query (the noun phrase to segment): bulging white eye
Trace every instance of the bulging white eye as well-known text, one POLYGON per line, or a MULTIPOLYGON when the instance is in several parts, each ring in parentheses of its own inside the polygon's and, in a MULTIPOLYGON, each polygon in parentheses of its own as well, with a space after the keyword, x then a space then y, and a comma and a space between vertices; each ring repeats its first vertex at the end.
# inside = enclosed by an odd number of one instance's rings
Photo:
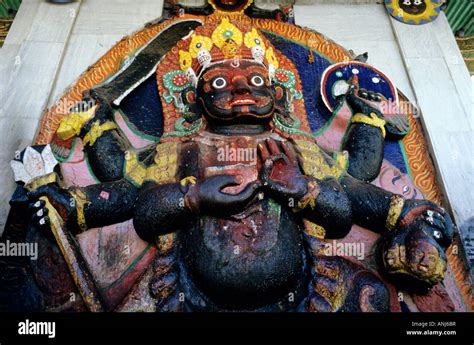
POLYGON ((264 79, 260 76, 253 76, 251 79, 251 83, 255 86, 263 86, 264 84, 264 79))
POLYGON ((415 3, 413 4, 418 6, 422 4, 422 1, 420 0, 416 0, 413 2, 415 3))
POLYGON ((215 79, 214 80, 212 83, 212 87, 216 89, 220 89, 224 88, 227 84, 226 80, 222 77, 219 77, 215 79))

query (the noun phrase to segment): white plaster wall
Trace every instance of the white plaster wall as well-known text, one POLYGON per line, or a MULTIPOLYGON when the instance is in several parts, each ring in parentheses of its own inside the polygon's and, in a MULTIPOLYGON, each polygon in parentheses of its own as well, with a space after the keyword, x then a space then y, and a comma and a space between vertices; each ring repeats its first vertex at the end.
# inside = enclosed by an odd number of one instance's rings
POLYGON ((349 49, 353 49, 357 55, 364 52, 370 53, 368 62, 388 74, 402 92, 418 107, 433 161, 437 170, 439 182, 459 228, 470 257, 474 258, 474 149, 474 128, 473 85, 444 13, 432 23, 417 26, 404 24, 390 17, 382 4, 367 4, 365 0, 346 0, 355 5, 337 5, 345 0, 332 1, 318 0, 316 5, 314 1, 297 1, 295 8, 295 16, 297 24, 317 30, 349 49))
POLYGON ((14 189, 14 182, 9 163, 17 150, 31 144, 37 130, 39 121, 44 110, 55 101, 76 78, 124 36, 142 28, 144 24, 161 16, 163 4, 163 0, 80 0, 64 5, 52 4, 42 0, 23 0, 4 45, 0 50, 0 148, 0 234, 3 230, 9 208, 8 201, 14 189))

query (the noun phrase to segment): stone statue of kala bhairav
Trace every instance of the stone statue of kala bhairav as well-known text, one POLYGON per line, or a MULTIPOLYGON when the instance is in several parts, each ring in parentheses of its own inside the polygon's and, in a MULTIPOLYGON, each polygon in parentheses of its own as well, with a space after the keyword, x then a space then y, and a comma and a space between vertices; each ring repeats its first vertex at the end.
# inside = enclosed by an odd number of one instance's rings
MULTIPOLYGON (((379 74, 387 89, 367 89, 367 75, 375 72, 362 60, 341 59, 349 53, 316 33, 287 23, 293 12, 284 10, 270 12, 257 9, 250 0, 210 0, 206 8, 190 9, 173 5, 167 7, 168 17, 148 26, 133 40, 148 37, 109 78, 88 85, 94 74, 85 75, 63 100, 76 98, 76 105, 66 113, 45 115, 57 119, 52 136, 19 153, 12 163, 18 185, 2 240, 39 244, 39 259, 2 258, 0 264, 0 304, 5 310, 148 311, 394 311, 402 309, 398 291, 421 295, 429 294, 434 286, 447 296, 442 284, 447 268, 446 248, 451 244, 455 227, 445 209, 425 199, 409 178, 404 160, 390 159, 400 151, 399 141, 409 132, 407 114, 386 114, 382 108, 397 91, 379 74), (324 107, 318 83, 324 71, 338 61, 343 61, 341 67, 325 74, 327 82, 339 77, 327 99, 334 103, 332 115, 324 107), (349 255, 327 255, 328 244, 334 240, 366 250, 361 261, 349 255), (300 43, 287 50, 289 33, 300 43), (79 89, 81 98, 70 96, 79 89)), ((45 118, 43 134, 53 125, 45 118)))

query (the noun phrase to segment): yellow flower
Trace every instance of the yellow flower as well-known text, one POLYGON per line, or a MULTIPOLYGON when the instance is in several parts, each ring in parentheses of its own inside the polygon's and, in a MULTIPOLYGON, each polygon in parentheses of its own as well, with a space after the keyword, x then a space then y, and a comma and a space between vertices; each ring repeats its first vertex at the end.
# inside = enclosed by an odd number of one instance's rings
POLYGON ((179 51, 180 61, 180 66, 183 71, 187 70, 192 64, 192 54, 186 51, 181 50, 179 51))
POLYGON ((278 61, 273 51, 272 47, 269 47, 266 52, 266 58, 268 62, 268 63, 273 65, 275 69, 278 69, 279 65, 278 61))
POLYGON ((252 31, 246 33, 244 39, 245 46, 250 49, 255 46, 259 46, 265 50, 265 46, 264 43, 255 28, 253 28, 252 31))
POLYGON ((193 34, 191 42, 189 48, 189 53, 190 51, 192 57, 196 59, 198 52, 202 49, 209 51, 212 49, 212 45, 213 45, 212 41, 209 37, 198 35, 193 34))
POLYGON ((243 39, 241 31, 235 26, 229 22, 228 18, 224 18, 221 23, 214 31, 212 35, 212 41, 217 47, 221 48, 225 44, 228 39, 233 40, 237 46, 241 46, 243 39))

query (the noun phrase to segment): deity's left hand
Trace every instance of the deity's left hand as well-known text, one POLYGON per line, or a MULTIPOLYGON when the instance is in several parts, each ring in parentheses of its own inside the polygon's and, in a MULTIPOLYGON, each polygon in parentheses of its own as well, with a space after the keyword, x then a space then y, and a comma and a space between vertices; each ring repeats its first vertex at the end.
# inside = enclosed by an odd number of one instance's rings
POLYGON ((279 197, 293 198, 298 199, 304 196, 308 190, 308 180, 301 172, 298 162, 297 155, 292 146, 286 142, 281 143, 281 147, 276 141, 268 139, 265 142, 258 145, 259 152, 263 165, 261 174, 261 178, 264 187, 279 197))

